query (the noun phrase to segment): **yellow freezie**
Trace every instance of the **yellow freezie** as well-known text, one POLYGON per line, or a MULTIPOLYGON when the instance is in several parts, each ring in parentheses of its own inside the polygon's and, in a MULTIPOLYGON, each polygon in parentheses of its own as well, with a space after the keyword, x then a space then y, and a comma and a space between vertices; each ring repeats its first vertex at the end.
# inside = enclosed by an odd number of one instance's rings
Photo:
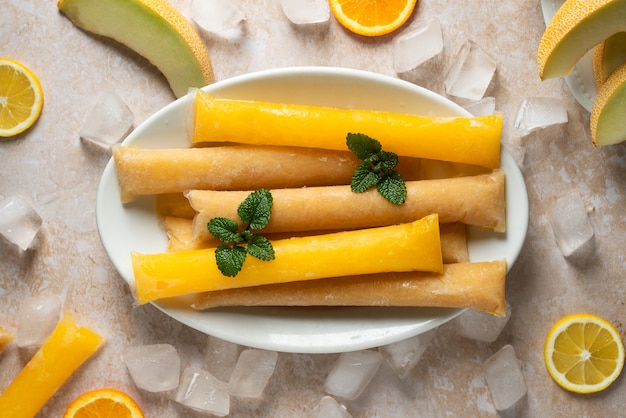
POLYGON ((248 255, 241 270, 236 277, 225 277, 216 266, 215 248, 171 253, 151 254, 141 254, 135 252, 131 254, 134 273, 137 299, 140 304, 163 298, 222 289, 334 277, 387 272, 420 271, 443 272, 438 216, 433 214, 411 223, 322 235, 301 237, 272 241, 276 260, 262 261, 248 255))

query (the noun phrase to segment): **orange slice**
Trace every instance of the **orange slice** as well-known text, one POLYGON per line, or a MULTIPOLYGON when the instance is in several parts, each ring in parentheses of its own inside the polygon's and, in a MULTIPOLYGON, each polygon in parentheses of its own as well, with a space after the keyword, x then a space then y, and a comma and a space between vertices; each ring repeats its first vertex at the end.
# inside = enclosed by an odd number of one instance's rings
POLYGON ((624 363, 624 346, 620 335, 613 325, 605 320, 593 314, 572 314, 565 317, 555 323, 548 333, 544 349, 544 360, 548 371, 552 378, 562 387, 567 390, 578 393, 593 393, 605 389, 613 383, 621 373, 624 363))
POLYGON ((354 33, 365 36, 378 36, 387 34, 397 29, 405 23, 411 15, 416 5, 417 0, 329 0, 330 8, 334 15, 341 25, 354 33))
POLYGON ((23 132, 32 126, 40 116, 43 103, 43 95, 41 86, 39 80, 32 71, 20 63, 11 59, 5 58, 0 58, 0 137, 9 137, 17 135, 23 132))
POLYGON ((127 394, 118 390, 109 388, 104 388, 87 392, 81 395, 71 403, 65 412, 64 418, 89 418, 104 417, 127 418, 144 418, 143 413, 135 401, 127 394))

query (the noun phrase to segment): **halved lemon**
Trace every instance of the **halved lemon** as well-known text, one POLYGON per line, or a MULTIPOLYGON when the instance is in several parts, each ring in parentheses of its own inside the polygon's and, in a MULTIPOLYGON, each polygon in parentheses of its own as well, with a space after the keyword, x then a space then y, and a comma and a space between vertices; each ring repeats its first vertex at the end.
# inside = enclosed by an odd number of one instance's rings
POLYGON ((568 315, 556 322, 549 331, 544 348, 544 360, 550 376, 563 388, 570 391, 584 394, 597 392, 605 389, 615 381, 622 371, 624 363, 624 346, 620 335, 611 323, 595 315, 586 313, 568 315))
POLYGON ((64 418, 91 418, 100 417, 131 418, 144 418, 143 413, 135 401, 127 394, 119 390, 108 388, 104 388, 87 392, 81 395, 72 402, 65 412, 64 418))
POLYGON ((329 3, 331 11, 340 24, 354 33, 366 36, 378 36, 390 33, 402 26, 410 17, 416 5, 417 0, 330 0, 329 3))
POLYGON ((33 125, 40 116, 43 103, 43 93, 39 80, 33 72, 22 64, 14 60, 7 58, 0 58, 0 137, 9 137, 17 135, 23 132, 33 125))

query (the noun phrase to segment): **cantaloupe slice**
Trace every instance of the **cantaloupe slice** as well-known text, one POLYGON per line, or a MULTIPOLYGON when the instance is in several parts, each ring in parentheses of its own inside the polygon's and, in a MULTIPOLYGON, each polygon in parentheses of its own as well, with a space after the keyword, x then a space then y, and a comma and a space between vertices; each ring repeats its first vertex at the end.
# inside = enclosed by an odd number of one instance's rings
POLYGON ((546 28, 539 43, 537 59, 539 74, 542 79, 547 79, 565 76, 569 74, 577 62, 593 47, 616 33, 626 30, 626 0, 566 0, 553 16, 546 28))
POLYGON ((202 87, 213 82, 214 78, 210 59, 204 43, 189 21, 175 8, 165 0, 58 0, 58 7, 75 25, 89 32, 111 38, 125 45, 147 59, 163 73, 177 98, 186 94, 190 87, 202 87))
POLYGON ((619 32, 599 44, 594 48, 593 61, 593 68, 594 80, 598 89, 618 67, 626 62, 626 32, 619 32))
POLYGON ((474 117, 435 117, 356 109, 347 109, 241 100, 217 99, 199 89, 196 95, 192 142, 223 141, 239 143, 307 147, 347 151, 346 136, 349 132, 365 134, 381 142, 383 149, 401 156, 424 158, 470 164, 496 169, 500 164, 500 141, 502 126, 502 114, 474 117))
POLYGON ((276 258, 271 261, 261 261, 251 256, 247 257, 240 272, 234 277, 225 277, 217 268, 214 248, 171 253, 149 254, 131 253, 137 299, 140 304, 163 298, 214 290, 265 284, 394 271, 426 271, 443 272, 443 267, 438 216, 434 214, 410 223, 384 227, 272 241, 276 258))
POLYGON ((71 313, 66 312, 46 341, 7 388, 0 396, 0 415, 4 418, 14 418, 33 417, 72 374, 82 364, 93 354, 97 351, 104 341, 101 336, 89 329, 77 325, 71 313))
POLYGON ((590 118, 590 125, 593 144, 599 146, 610 145, 620 143, 626 140, 626 119, 624 116, 624 110, 626 107, 626 63, 614 71, 608 79, 600 87, 596 98, 594 101, 590 118))

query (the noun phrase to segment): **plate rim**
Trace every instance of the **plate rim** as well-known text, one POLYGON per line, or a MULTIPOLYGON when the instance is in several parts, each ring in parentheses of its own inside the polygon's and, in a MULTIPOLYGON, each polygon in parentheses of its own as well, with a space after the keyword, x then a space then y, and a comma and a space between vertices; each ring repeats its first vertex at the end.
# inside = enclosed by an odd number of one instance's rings
MULTIPOLYGON (((369 339, 351 337, 341 343, 324 342, 324 344, 312 344, 310 340, 314 336, 307 334, 304 342, 296 342, 287 343, 282 339, 279 343, 276 335, 264 341, 252 341, 244 335, 237 335, 217 329, 207 330, 205 315, 215 311, 202 311, 202 321, 197 320, 198 315, 189 316, 189 310, 158 301, 150 303, 164 313, 179 322, 206 334, 246 346, 285 352, 312 353, 335 353, 370 348, 390 343, 425 332, 449 321, 464 311, 464 309, 440 308, 375 308, 389 312, 414 309, 423 311, 438 310, 443 314, 419 324, 388 334, 383 328, 376 336, 369 339)), ((413 90, 410 94, 416 93, 440 102, 461 115, 470 116, 469 112, 456 103, 430 90, 410 82, 390 76, 363 70, 334 67, 303 66, 270 69, 244 74, 217 82, 201 89, 209 92, 246 82, 267 78, 277 78, 285 75, 299 77, 312 75, 321 76, 338 76, 362 78, 413 90)), ((111 254, 101 229, 106 222, 103 218, 104 212, 102 199, 105 194, 105 187, 110 187, 110 175, 114 177, 119 192, 113 159, 111 157, 105 168, 98 189, 96 205, 96 220, 102 244, 117 272, 130 287, 132 293, 134 286, 134 280, 123 273, 124 267, 111 254)), ((518 183, 523 186, 522 195, 523 217, 518 220, 523 228, 519 232, 524 236, 517 242, 512 254, 513 261, 507 264, 507 271, 512 267, 522 249, 526 237, 528 225, 528 197, 522 174, 505 147, 501 147, 503 159, 516 168, 513 172, 518 183)), ((134 129, 121 144, 133 143, 135 137, 143 132, 142 128, 157 121, 172 108, 184 106, 186 100, 190 100, 188 94, 172 102, 157 111, 134 129)), ((356 312, 371 309, 371 307, 348 307, 338 309, 349 309, 356 312)), ((285 307, 264 309, 273 314, 276 309, 286 311, 285 307)), ((250 308, 242 308, 249 312, 255 310, 250 308)), ((315 334, 319 340, 324 334, 315 334)), ((510 182, 507 171, 507 184, 510 182)), ((507 230, 509 222, 507 218, 507 230)))

